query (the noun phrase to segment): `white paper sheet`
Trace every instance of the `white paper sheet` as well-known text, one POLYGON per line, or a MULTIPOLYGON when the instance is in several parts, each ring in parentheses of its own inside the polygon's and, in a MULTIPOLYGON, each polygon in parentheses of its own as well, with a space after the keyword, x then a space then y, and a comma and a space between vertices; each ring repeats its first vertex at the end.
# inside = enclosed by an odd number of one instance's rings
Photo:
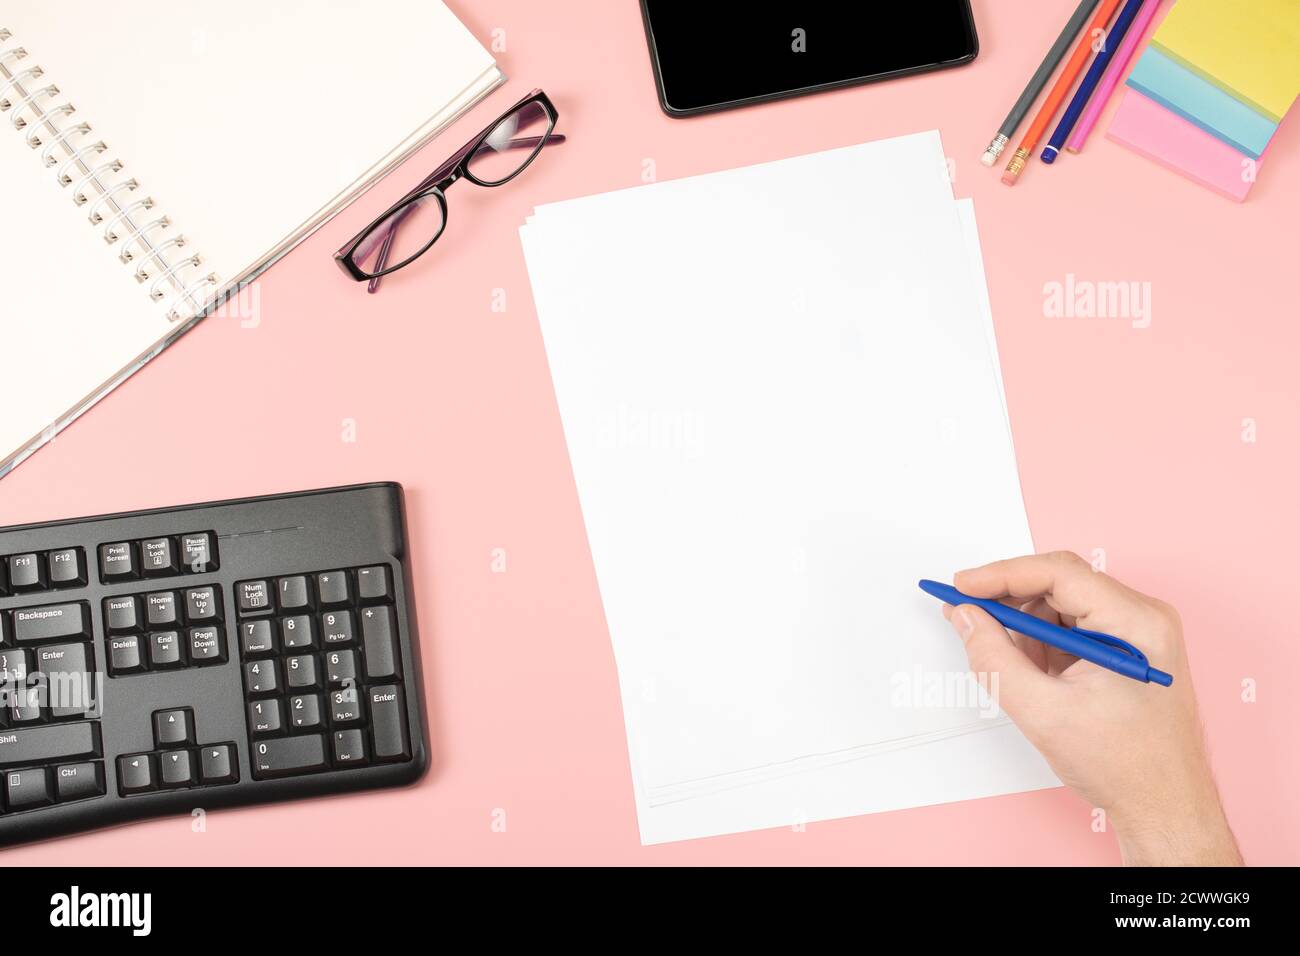
POLYGON ((899 704, 910 675, 963 673, 965 654, 915 580, 1031 547, 1005 414, 991 323, 977 252, 965 238, 974 216, 952 201, 937 134, 930 133, 543 207, 521 232, 619 668, 644 837, 673 839, 696 832, 690 823, 647 830, 646 814, 721 799, 745 799, 846 763, 874 763, 898 748, 991 727, 977 706, 899 704))

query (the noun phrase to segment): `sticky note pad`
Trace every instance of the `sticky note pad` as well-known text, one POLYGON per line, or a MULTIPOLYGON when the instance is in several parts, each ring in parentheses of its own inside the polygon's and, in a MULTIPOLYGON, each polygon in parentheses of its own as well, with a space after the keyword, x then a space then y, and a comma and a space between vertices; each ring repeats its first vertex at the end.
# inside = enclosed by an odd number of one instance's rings
POLYGON ((1132 150, 1238 202, 1245 201, 1262 161, 1251 159, 1202 129, 1134 90, 1128 89, 1106 135, 1132 150))
POLYGON ((1276 122, 1280 122, 1300 93, 1300 0, 1178 0, 1153 38, 1151 44, 1176 61, 1276 122))
POLYGON ((1153 47, 1148 47, 1126 81, 1128 85, 1250 157, 1260 158, 1279 125, 1153 47))

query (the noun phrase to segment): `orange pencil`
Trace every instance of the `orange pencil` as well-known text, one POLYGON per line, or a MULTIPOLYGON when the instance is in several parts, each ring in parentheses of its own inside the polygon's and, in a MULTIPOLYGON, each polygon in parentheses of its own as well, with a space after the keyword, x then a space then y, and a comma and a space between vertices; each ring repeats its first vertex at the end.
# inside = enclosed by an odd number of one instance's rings
POLYGON ((1036 116, 1020 146, 1008 164, 1002 178, 1004 184, 1014 186, 1050 123, 1081 72, 1091 52, 1095 34, 1099 31, 1105 31, 1121 0, 1104 0, 1101 6, 1036 116))

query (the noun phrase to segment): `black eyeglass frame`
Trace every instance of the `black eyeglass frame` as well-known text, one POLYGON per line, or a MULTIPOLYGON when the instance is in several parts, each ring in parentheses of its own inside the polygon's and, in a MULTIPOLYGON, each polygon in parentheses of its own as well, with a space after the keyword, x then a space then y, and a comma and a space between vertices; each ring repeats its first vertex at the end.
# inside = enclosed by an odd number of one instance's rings
POLYGON ((563 142, 564 136, 554 133, 558 118, 558 112, 546 94, 541 89, 535 89, 494 119, 483 131, 450 157, 401 199, 386 210, 335 254, 334 260, 348 276, 359 282, 372 282, 412 264, 434 245, 446 229, 448 218, 446 190, 463 177, 479 186, 494 188, 511 182, 530 166, 548 143, 563 142), (400 263, 373 273, 363 269, 356 263, 354 256, 365 240, 401 210, 429 196, 434 197, 440 206, 442 221, 438 231, 423 248, 400 263), (491 183, 475 177, 469 166, 470 162, 486 144, 488 138, 504 120, 533 103, 540 103, 550 119, 547 129, 537 137, 539 141, 526 161, 506 178, 491 183))

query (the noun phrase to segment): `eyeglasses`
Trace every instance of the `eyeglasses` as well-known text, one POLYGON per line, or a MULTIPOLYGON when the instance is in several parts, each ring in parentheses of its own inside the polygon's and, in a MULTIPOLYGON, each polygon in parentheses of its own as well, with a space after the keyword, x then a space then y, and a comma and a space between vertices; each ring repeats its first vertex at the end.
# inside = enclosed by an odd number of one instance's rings
POLYGON ((528 167, 545 146, 564 142, 565 136, 553 133, 558 114, 544 91, 533 90, 442 164, 412 190, 335 254, 335 260, 344 272, 357 281, 369 281, 368 292, 377 292, 382 277, 410 265, 432 247, 445 230, 447 219, 446 189, 462 178, 485 188, 505 185, 528 167))

